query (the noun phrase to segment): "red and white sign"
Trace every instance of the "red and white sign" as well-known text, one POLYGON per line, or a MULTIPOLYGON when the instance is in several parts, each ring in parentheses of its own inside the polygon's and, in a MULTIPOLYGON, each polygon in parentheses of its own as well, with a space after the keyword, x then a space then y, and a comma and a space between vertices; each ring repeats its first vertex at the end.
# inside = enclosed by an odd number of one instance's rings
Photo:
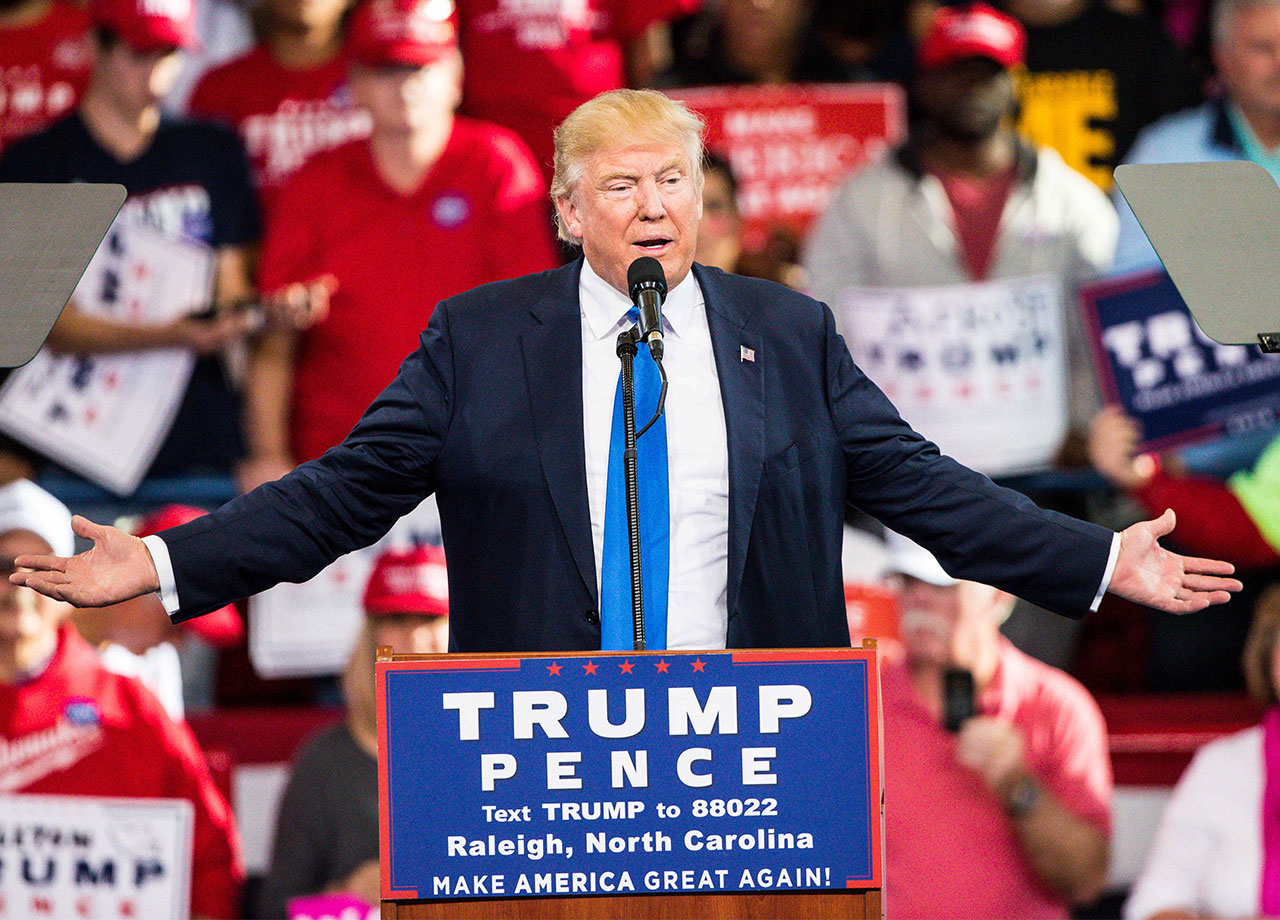
POLYGON ((797 84, 793 85, 703 88, 669 91, 670 96, 684 101, 707 121, 707 147, 729 159, 739 185, 739 207, 744 219, 745 248, 757 252, 765 246, 770 228, 781 225, 802 236, 813 219, 823 212, 835 187, 849 172, 899 141, 905 131, 905 102, 901 88, 892 84, 797 84))
POLYGON ((1051 466, 1069 428, 1067 352, 1062 285, 1055 276, 1038 275, 983 282, 912 288, 846 288, 832 301, 841 315, 854 362, 888 395, 908 423, 960 462, 991 476, 1015 475, 1051 466))
MULTIPOLYGON (((171 429, 195 363, 194 352, 180 347, 90 355, 56 353, 47 347, 9 377, 0 391, 0 428, 37 451, 121 496, 135 492, 171 429)), ((160 324, 207 308, 212 298, 214 258, 208 245, 158 232, 147 218, 179 221, 195 191, 174 187, 162 195, 127 202, 82 277, 72 298, 84 314, 127 322, 160 324)))
POLYGON ((47 918, 53 920, 137 920, 165 917, 180 920, 189 916, 193 829, 193 807, 187 799, 150 799, 73 796, 5 795, 0 796, 0 918, 47 918))

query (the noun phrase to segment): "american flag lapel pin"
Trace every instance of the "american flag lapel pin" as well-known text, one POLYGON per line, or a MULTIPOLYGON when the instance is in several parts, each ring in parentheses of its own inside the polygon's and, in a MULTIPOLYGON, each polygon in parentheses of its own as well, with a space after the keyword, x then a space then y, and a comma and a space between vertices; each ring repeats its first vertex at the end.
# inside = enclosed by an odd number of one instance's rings
POLYGON ((754 363, 755 361, 755 350, 744 345, 743 345, 740 348, 740 361, 754 363))

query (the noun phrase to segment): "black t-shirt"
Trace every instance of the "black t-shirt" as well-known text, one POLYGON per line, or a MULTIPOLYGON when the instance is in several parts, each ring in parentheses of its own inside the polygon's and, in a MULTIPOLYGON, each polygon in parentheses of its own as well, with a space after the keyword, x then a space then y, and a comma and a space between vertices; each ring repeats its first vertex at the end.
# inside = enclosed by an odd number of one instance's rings
POLYGON ((278 810, 271 865, 265 877, 257 916, 284 917, 289 899, 322 892, 328 886, 346 878, 366 861, 379 859, 377 760, 358 745, 346 723, 320 730, 305 743, 298 754, 278 810))
POLYGON ((1112 185, 1112 173, 1143 127, 1165 115, 1201 103, 1200 81, 1183 55, 1152 20, 1117 13, 1099 4, 1069 22, 1054 26, 1028 28, 1026 74, 1019 80, 1020 128, 1035 144, 1055 148, 1067 163, 1108 191, 1112 185))
MULTIPOLYGON (((181 237, 218 247, 250 244, 259 237, 258 215, 247 158, 237 134, 228 128, 204 122, 163 119, 150 145, 137 158, 123 163, 97 143, 77 112, 40 132, 16 142, 0 155, 0 182, 95 182, 123 184, 128 194, 119 219, 141 222, 169 237, 181 237)), ((217 357, 199 359, 172 427, 147 476, 211 473, 227 475, 242 452, 238 402, 217 357)))

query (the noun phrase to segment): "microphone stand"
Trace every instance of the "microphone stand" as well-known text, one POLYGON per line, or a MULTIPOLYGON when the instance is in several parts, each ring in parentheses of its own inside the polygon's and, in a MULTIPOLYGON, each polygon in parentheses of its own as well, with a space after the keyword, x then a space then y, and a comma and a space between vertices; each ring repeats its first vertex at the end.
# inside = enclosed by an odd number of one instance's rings
POLYGON ((633 623, 633 649, 640 652, 646 649, 642 572, 636 440, 656 422, 663 412, 667 390, 667 380, 661 360, 655 360, 662 383, 654 417, 637 433, 635 419, 634 366, 639 336, 638 328, 633 327, 620 333, 617 340, 616 351, 621 363, 621 386, 624 422, 624 451, 623 458, 627 523, 629 542, 633 623))

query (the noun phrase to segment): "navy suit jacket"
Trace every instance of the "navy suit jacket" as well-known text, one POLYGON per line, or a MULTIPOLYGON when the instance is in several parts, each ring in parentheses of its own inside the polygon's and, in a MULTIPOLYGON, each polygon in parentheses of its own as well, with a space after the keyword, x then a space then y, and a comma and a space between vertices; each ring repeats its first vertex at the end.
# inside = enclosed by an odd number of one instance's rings
MULTIPOLYGON (((579 262, 563 268, 478 288, 438 304, 415 352, 343 443, 324 456, 194 522, 162 533, 173 562, 181 609, 173 619, 183 620, 281 581, 304 581, 342 553, 370 544, 432 491, 438 499, 449 570, 452 647, 466 651, 599 649, 599 611, 584 458, 579 262)), ((841 567, 842 524, 847 501, 932 550, 949 573, 995 585, 1063 615, 1083 616, 1099 588, 1113 533, 1050 511, 956 463, 904 423, 886 397, 855 367, 826 306, 780 286, 694 265, 705 300, 727 425, 729 479, 728 646, 791 647, 848 645, 841 567)))

